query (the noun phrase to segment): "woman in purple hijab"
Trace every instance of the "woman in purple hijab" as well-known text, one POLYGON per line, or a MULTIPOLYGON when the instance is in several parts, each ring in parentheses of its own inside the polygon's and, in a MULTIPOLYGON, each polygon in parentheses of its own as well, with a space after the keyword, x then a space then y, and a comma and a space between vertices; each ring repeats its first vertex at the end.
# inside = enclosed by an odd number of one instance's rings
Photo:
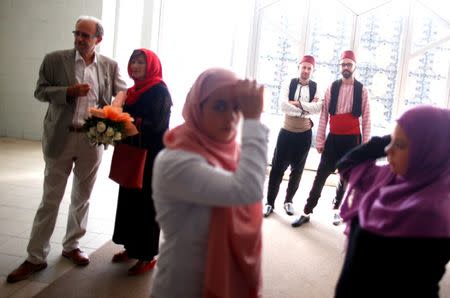
POLYGON ((398 120, 392 136, 375 137, 347 154, 338 164, 339 173, 348 181, 348 188, 340 215, 347 224, 348 245, 343 267, 336 288, 335 297, 439 297, 439 282, 444 274, 446 265, 450 259, 450 110, 424 105, 407 110, 398 120), (388 165, 377 165, 376 159, 387 155, 388 165))

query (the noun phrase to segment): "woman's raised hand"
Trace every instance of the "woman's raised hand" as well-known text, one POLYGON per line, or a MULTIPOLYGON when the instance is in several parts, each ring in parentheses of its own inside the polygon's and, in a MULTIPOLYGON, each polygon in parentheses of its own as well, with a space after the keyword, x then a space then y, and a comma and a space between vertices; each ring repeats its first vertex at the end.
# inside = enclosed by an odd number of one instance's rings
POLYGON ((259 119, 261 114, 263 110, 263 100, 264 88, 262 85, 258 85, 255 80, 250 80, 247 79, 243 80, 239 80, 236 85, 236 96, 239 106, 244 118, 253 119, 259 119))
POLYGON ((126 93, 123 91, 119 91, 116 95, 111 105, 113 106, 122 108, 125 103, 126 97, 126 93))

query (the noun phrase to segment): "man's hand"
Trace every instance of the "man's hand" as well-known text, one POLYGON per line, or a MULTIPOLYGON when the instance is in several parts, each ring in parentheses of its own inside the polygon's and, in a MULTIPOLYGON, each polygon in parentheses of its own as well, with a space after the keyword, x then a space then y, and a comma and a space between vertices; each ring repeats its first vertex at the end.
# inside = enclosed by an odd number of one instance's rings
POLYGON ((292 100, 289 101, 287 102, 298 108, 302 107, 300 106, 300 102, 296 101, 290 101, 292 100))
POLYGON ((68 97, 77 97, 86 96, 88 93, 90 89, 90 86, 87 84, 75 84, 68 87, 66 93, 68 97))
POLYGON ((322 147, 316 147, 317 150, 320 155, 323 151, 325 149, 322 147))

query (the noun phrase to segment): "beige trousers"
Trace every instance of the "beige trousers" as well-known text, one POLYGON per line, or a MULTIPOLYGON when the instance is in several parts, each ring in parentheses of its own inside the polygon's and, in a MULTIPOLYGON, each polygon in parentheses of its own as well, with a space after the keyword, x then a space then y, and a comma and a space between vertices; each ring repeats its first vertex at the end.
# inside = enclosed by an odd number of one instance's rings
POLYGON ((68 138, 65 146, 61 154, 54 159, 44 155, 45 167, 43 189, 43 197, 35 216, 29 242, 27 249, 29 262, 36 264, 45 262, 50 250, 50 239, 54 230, 60 204, 64 194, 68 178, 73 170, 73 181, 71 195, 71 202, 69 207, 66 233, 63 242, 63 250, 68 252, 79 247, 79 239, 86 233, 86 229, 88 217, 89 200, 96 178, 98 169, 102 158, 103 150, 103 146, 93 146, 89 144, 87 137, 85 133, 75 132, 71 132, 68 138))

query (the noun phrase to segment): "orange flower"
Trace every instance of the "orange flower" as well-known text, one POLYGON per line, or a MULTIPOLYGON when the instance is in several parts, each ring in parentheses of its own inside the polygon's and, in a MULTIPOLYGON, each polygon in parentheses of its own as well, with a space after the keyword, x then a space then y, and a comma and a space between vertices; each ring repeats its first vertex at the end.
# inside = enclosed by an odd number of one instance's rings
POLYGON ((115 107, 108 105, 103 108, 105 114, 105 118, 117 122, 132 122, 133 118, 128 113, 124 113, 122 112, 122 108, 118 107, 115 107))
POLYGON ((132 123, 134 120, 129 113, 122 112, 122 108, 115 106, 106 105, 102 109, 92 108, 91 107, 89 111, 92 116, 100 118, 108 119, 115 122, 123 122, 125 127, 124 132, 126 136, 130 136, 138 134, 138 131, 134 124, 132 123))

